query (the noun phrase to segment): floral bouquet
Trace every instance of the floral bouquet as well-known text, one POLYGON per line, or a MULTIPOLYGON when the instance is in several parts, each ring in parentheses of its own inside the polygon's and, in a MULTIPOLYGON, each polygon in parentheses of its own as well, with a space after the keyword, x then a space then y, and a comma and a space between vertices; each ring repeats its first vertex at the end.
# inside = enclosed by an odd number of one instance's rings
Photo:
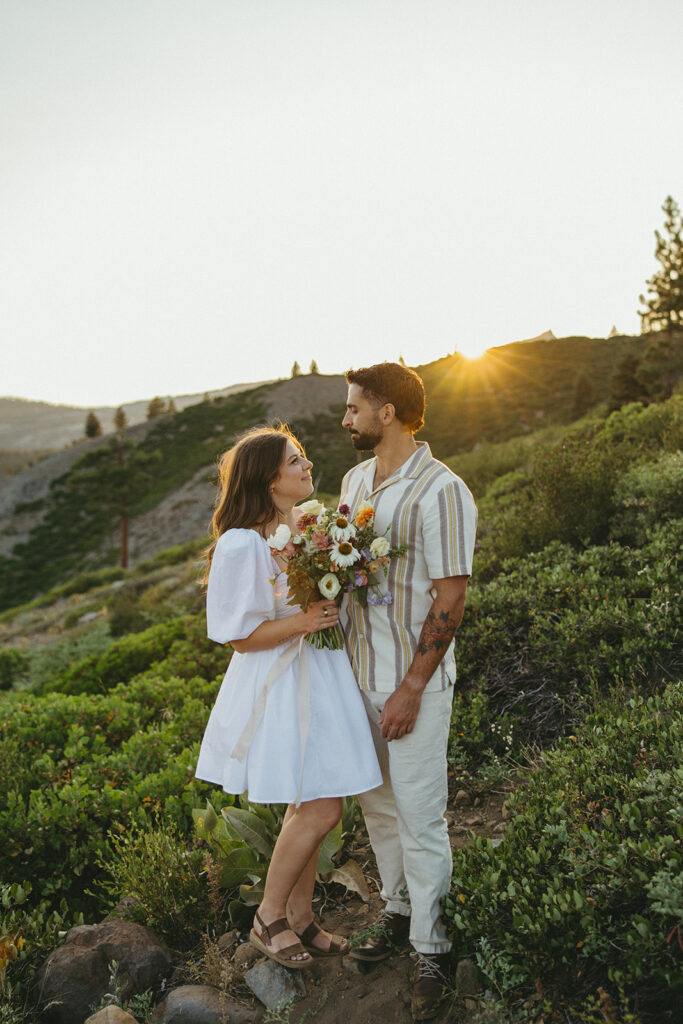
MULTIPOLYGON (((363 606, 392 604, 390 592, 380 593, 381 573, 386 577, 390 559, 403 554, 407 549, 406 544, 392 548, 385 536, 377 535, 374 529, 374 510, 368 502, 361 503, 353 521, 348 506, 341 504, 337 510, 328 509, 316 500, 308 500, 299 507, 301 517, 298 524, 299 534, 293 537, 287 525, 282 524, 267 542, 272 548, 289 554, 286 572, 290 593, 289 604, 300 605, 305 612, 311 603, 323 597, 340 604, 344 594, 349 593, 363 606)), ((307 640, 313 647, 340 650, 343 646, 343 634, 337 625, 308 635, 307 640)))

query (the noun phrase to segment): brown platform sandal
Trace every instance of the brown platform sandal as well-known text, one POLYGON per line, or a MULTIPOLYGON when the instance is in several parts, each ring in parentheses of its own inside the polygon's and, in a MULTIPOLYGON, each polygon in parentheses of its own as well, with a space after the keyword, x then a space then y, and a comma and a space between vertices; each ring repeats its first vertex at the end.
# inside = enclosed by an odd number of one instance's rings
POLYGON ((271 942, 274 937, 284 931, 292 929, 286 918, 281 918, 266 926, 257 910, 255 916, 262 930, 260 937, 252 927, 249 936, 250 942, 264 955, 286 967, 294 969, 300 969, 309 965, 312 961, 312 957, 300 942, 293 943, 281 949, 274 951, 268 948, 267 942, 271 942), (305 953, 302 959, 292 959, 305 953))
POLYGON ((314 957, 326 957, 337 956, 345 953, 349 950, 348 940, 344 937, 332 935, 329 946, 327 950, 319 948, 313 944, 314 938, 324 930, 313 919, 300 936, 303 947, 314 957))

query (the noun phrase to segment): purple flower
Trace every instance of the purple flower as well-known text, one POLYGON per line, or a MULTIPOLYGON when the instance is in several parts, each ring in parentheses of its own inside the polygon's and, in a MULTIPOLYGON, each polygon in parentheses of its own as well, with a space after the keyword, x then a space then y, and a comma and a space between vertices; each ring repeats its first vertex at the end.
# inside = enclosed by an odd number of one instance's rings
POLYGON ((350 510, 349 505, 343 504, 339 506, 338 511, 342 516, 348 517, 350 514, 350 510))

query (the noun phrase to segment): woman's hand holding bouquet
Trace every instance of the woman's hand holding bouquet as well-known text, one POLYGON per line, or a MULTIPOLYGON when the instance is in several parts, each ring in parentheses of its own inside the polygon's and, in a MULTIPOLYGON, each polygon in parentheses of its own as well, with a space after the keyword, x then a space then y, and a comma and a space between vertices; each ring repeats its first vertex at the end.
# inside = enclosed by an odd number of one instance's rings
MULTIPOLYGON (((280 526, 268 542, 271 547, 288 557, 286 572, 290 594, 289 604, 300 606, 304 612, 322 596, 339 606, 345 594, 352 594, 361 605, 387 605, 391 603, 391 594, 380 591, 381 577, 386 577, 390 560, 403 554, 407 549, 405 545, 392 547, 386 537, 376 534, 374 528, 374 511, 370 503, 361 503, 353 520, 348 506, 341 504, 337 510, 327 509, 318 501, 310 500, 299 506, 298 534, 293 537, 287 525, 280 526)), ((343 636, 339 624, 307 634, 307 640, 313 647, 340 650, 343 646, 343 636)))

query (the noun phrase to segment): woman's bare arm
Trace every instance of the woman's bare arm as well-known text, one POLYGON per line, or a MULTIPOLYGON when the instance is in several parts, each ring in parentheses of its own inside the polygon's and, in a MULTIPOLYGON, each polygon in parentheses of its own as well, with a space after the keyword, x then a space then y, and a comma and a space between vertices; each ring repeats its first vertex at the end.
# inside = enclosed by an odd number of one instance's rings
POLYGON ((327 600, 312 603, 306 612, 301 611, 285 618, 265 621, 258 626, 248 637, 231 641, 231 646, 239 653, 253 652, 271 649, 287 641, 337 624, 340 612, 334 602, 327 600))

